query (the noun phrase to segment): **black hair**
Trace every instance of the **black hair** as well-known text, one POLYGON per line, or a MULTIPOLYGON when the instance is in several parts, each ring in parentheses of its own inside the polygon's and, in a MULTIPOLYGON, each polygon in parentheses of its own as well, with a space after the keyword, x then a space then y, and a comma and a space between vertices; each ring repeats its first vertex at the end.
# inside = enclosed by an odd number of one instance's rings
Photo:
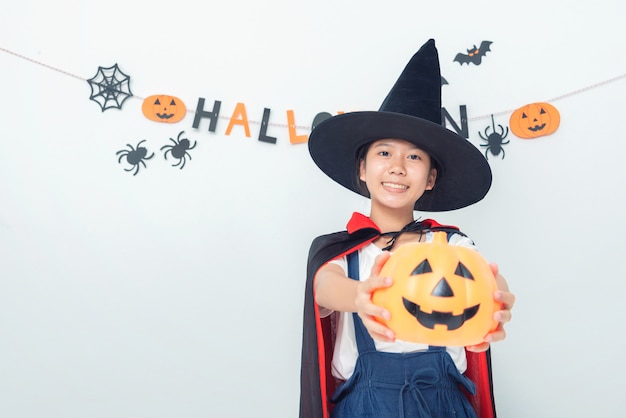
POLYGON ((364 144, 357 149, 355 162, 356 161, 353 181, 355 182, 356 189, 365 196, 369 197, 369 190, 368 190, 365 182, 361 180, 360 171, 361 161, 364 161, 368 151, 374 141, 371 141, 365 144, 364 144))

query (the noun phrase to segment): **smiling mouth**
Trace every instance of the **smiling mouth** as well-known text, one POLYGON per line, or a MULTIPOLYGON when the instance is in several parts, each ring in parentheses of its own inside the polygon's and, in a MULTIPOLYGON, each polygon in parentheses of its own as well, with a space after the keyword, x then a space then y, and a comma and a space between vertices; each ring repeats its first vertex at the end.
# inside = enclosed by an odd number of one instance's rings
POLYGON ((408 186, 394 183, 389 183, 383 182, 381 186, 386 187, 394 189, 404 190, 408 189, 408 186))
POLYGON ((453 315, 452 312, 447 312, 433 311, 432 313, 428 313, 421 311, 420 306, 410 301, 403 297, 403 303, 406 309, 412 316, 416 318, 419 323, 426 328, 430 329, 434 329, 434 326, 438 324, 447 326, 448 331, 456 330, 462 326, 466 320, 468 320, 474 317, 478 311, 480 304, 465 309, 460 315, 453 315))

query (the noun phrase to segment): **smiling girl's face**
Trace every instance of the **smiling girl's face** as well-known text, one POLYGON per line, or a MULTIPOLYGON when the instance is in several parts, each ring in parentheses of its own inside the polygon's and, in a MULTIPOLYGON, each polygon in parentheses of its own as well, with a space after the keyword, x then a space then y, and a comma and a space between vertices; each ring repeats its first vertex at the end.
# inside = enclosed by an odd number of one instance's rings
POLYGON ((426 152, 407 141, 399 139, 381 139, 372 143, 359 167, 359 177, 367 185, 373 209, 376 207, 394 209, 410 209, 412 214, 415 203, 423 194, 427 190, 431 190, 434 186, 437 174, 437 170, 431 166, 431 158, 426 152))

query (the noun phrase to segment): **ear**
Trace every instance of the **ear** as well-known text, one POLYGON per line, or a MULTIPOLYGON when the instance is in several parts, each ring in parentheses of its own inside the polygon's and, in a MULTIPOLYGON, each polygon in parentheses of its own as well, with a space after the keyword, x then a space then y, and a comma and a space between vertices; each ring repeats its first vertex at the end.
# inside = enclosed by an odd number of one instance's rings
POLYGON ((432 168, 429 173, 426 186, 426 190, 432 190, 434 187, 436 181, 437 175, 437 170, 436 168, 432 168))
POLYGON ((363 159, 362 158, 359 162, 359 177, 361 181, 365 182, 365 160, 363 159))

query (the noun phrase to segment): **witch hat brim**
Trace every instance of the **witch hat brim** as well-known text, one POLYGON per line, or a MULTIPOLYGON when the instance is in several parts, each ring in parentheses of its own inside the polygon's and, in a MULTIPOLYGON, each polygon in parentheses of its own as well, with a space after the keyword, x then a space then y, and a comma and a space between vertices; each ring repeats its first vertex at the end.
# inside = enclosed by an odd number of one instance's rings
POLYGON ((416 210, 433 212, 459 209, 480 201, 487 193, 491 185, 492 177, 489 165, 482 153, 466 139, 441 125, 441 80, 438 57, 432 38, 413 56, 378 111, 366 111, 341 114, 327 119, 314 128, 309 138, 309 150, 314 162, 329 177, 346 188, 369 198, 368 191, 359 185, 357 153, 361 147, 378 139, 391 138, 409 141, 425 151, 436 161, 438 170, 437 179, 433 189, 424 193, 414 206, 416 210))

